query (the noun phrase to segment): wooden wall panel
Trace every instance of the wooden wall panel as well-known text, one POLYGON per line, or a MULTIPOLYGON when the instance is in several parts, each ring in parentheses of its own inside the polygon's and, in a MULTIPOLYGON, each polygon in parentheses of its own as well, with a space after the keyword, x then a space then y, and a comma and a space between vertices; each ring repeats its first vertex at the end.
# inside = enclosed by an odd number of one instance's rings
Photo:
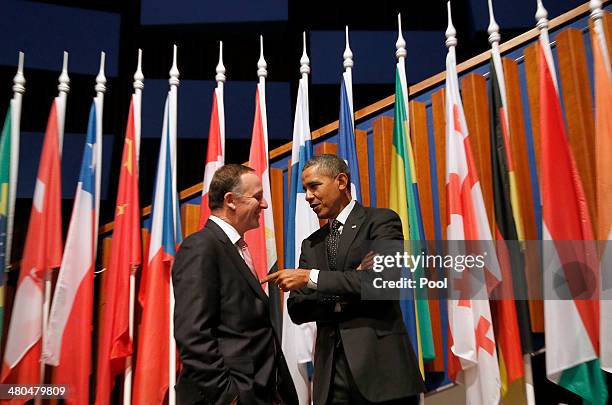
POLYGON ((568 135, 571 147, 586 196, 592 223, 596 223, 595 184, 595 146, 593 104, 591 93, 591 85, 589 76, 583 35, 580 30, 569 28, 562 31, 557 37, 560 85, 564 104, 568 135))
POLYGON ((315 146, 315 153, 316 155, 325 154, 337 154, 338 146, 338 145, 333 143, 327 142, 323 142, 318 144, 315 146))
POLYGON ((382 116, 373 121, 374 157, 375 165, 377 207, 389 208, 389 197, 391 158, 393 137, 393 118, 388 116, 382 116))
POLYGON ((446 241, 448 219, 446 193, 445 180, 446 167, 445 162, 446 145, 445 142, 445 95, 444 88, 442 88, 432 94, 432 109, 434 124, 434 135, 436 151, 436 163, 438 179, 438 192, 439 198, 440 218, 442 239, 446 241))
POLYGON ((277 257, 278 268, 283 270, 284 266, 284 205, 283 182, 283 169, 270 168, 270 183, 273 212, 274 226, 277 257))
POLYGON ((193 233, 199 230, 200 206, 195 204, 182 204, 180 208, 182 235, 184 239, 193 233))
POLYGON ((524 57, 529 105, 531 125, 538 179, 540 175, 540 151, 541 147, 540 138, 539 107, 539 80, 538 76, 539 54, 539 43, 536 41, 525 49, 524 57))
MULTIPOLYGON (((531 175, 529 165, 526 135, 523 113, 521 89, 517 62, 509 58, 504 58, 502 61, 505 75, 510 136, 510 151, 513 161, 515 174, 517 182, 524 236, 525 240, 538 240, 532 194, 531 175)), ((539 265, 540 261, 539 253, 534 243, 526 243, 525 248, 525 270, 528 288, 528 296, 533 297, 542 297, 542 279, 539 265)), ((530 300, 529 305, 530 309, 531 327, 534 332, 544 332, 543 301, 539 300, 530 300)))
POLYGON ((367 130, 355 130, 356 148, 359 170, 359 174, 362 198, 362 206, 370 206, 370 185, 369 166, 368 147, 367 130))
POLYGON ((427 126, 426 105, 420 102, 410 101, 410 133, 415 162, 419 197, 426 240, 435 240, 433 202, 429 162, 429 146, 427 126))
POLYGON ((470 145, 478 173, 490 227, 492 235, 494 235, 495 223, 493 195, 493 189, 491 163, 490 140, 490 125, 489 104, 487 90, 487 81, 482 75, 470 74, 463 79, 461 84, 463 101, 469 134, 470 145))

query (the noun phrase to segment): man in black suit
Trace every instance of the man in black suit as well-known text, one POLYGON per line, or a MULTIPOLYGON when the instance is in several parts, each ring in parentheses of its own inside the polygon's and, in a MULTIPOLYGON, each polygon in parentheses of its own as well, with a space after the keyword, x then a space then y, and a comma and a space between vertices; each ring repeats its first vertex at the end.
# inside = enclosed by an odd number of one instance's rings
POLYGON ((203 229, 193 234, 183 242, 177 254, 172 273, 175 299, 174 328, 182 365, 180 376, 176 387, 178 403, 183 404, 208 404, 223 405, 232 404, 267 405, 280 403, 298 405, 297 395, 281 349, 278 334, 272 323, 269 300, 257 277, 249 251, 243 238, 245 232, 258 227, 261 213, 267 206, 260 180, 251 168, 231 163, 221 168, 214 174, 209 191, 210 218, 203 229))
POLYGON ((314 378, 314 405, 337 404, 418 404, 418 395, 424 388, 417 361, 405 329, 398 300, 362 300, 362 287, 376 276, 367 266, 371 261, 366 254, 369 250, 368 242, 374 240, 403 240, 401 218, 392 210, 363 207, 350 197, 350 175, 346 162, 334 155, 319 155, 307 162, 301 175, 308 203, 320 219, 329 219, 328 223, 303 241, 298 269, 283 270, 268 276, 263 281, 273 281, 285 291, 292 290, 288 303, 288 311, 294 323, 317 321, 317 339, 315 349, 314 378))

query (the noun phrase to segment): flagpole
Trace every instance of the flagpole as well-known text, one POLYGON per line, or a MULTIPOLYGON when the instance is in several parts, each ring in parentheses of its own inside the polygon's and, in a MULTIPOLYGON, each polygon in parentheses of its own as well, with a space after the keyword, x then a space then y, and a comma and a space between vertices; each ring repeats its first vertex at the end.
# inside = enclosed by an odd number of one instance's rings
MULTIPOLYGON (((177 46, 174 44, 173 53, 173 63, 170 72, 169 85, 170 83, 169 102, 168 127, 169 131, 169 139, 168 146, 170 149, 171 177, 173 196, 176 189, 176 152, 177 120, 177 90, 179 83, 179 72, 177 66, 177 46)), ((169 405, 175 405, 176 401, 176 395, 174 387, 176 382, 176 344, 174 336, 174 321, 173 316, 175 303, 174 299, 172 277, 168 277, 170 286, 169 291, 169 369, 169 405)), ((176 199, 172 197, 174 235, 176 241, 176 232, 177 234, 176 221, 178 208, 176 199)))
POLYGON ((14 95, 11 101, 11 159, 9 189, 9 200, 7 224, 7 232, 5 262, 5 269, 0 269, 3 272, 11 268, 10 256, 11 254, 12 234, 14 221, 14 212, 16 196, 18 173, 19 146, 20 138, 20 124, 22 101, 23 94, 25 93, 25 85, 26 81, 23 74, 24 60, 24 52, 19 52, 18 70, 13 80, 14 84, 13 87, 14 95))
MULTIPOLYGON (((144 86, 143 82, 144 78, 141 67, 142 61, 142 50, 138 49, 138 60, 137 69, 134 75, 134 102, 133 106, 134 110, 133 115, 135 129, 134 134, 136 161, 134 170, 138 172, 141 121, 141 99, 144 86)), ((129 339, 133 342, 134 320, 135 293, 136 283, 136 274, 138 266, 132 266, 129 281, 129 339)), ((123 397, 123 405, 130 405, 131 401, 133 372, 133 358, 131 355, 126 358, 125 369, 123 397)))
MULTIPOLYGON (((65 110, 67 95, 70 90, 70 81, 67 70, 68 66, 68 52, 63 52, 63 62, 62 71, 58 80, 58 97, 56 97, 57 109, 58 137, 58 147, 60 162, 62 154, 64 131, 65 110)), ((42 347, 45 347, 47 331, 47 325, 49 314, 51 300, 52 278, 52 269, 45 269, 44 288, 42 338, 42 347)), ((41 357, 40 366, 40 379, 41 383, 45 383, 45 363, 41 357)), ((34 403, 37 405, 41 404, 41 400, 37 398, 34 403)))
POLYGON ((224 161, 225 159, 225 125, 224 102, 224 84, 226 80, 226 76, 225 75, 226 71, 225 67, 223 63, 223 44, 221 40, 219 43, 219 59, 218 63, 216 67, 216 74, 215 78, 217 82, 217 87, 215 91, 217 96, 217 106, 219 118, 219 125, 221 145, 221 150, 224 161))
MULTIPOLYGON (((101 172, 103 140, 103 116, 104 94, 106 91, 106 83, 107 81, 104 73, 105 63, 105 52, 101 52, 100 61, 100 67, 99 72, 96 78, 96 83, 95 87, 96 95, 95 101, 96 109, 96 152, 96 161, 99 168, 96 170, 95 199, 94 235, 98 235, 100 205, 101 179, 101 172)), ((97 249, 98 237, 94 237, 94 256, 97 249)))
POLYGON ((607 42, 605 35, 602 19, 603 18, 602 1, 600 0, 590 0, 590 8, 591 12, 590 17, 593 22, 595 32, 598 40, 601 47, 605 66, 607 71, 610 76, 611 73, 611 62, 609 56, 607 42))
POLYGON ((350 48, 349 41, 348 28, 348 24, 345 28, 345 40, 346 44, 345 49, 343 55, 343 67, 345 68, 345 72, 343 74, 345 81, 345 85, 349 103, 351 122, 354 131, 355 126, 354 115, 353 101, 352 80, 352 68, 354 65, 353 58, 353 54, 350 48))
POLYGON ((60 161, 63 149, 64 127, 66 103, 67 95, 70 90, 70 80, 67 72, 68 62, 68 52, 64 51, 63 58, 63 66, 61 74, 59 77, 59 83, 58 87, 59 93, 56 99, 59 105, 57 106, 58 124, 58 133, 59 141, 58 145, 59 149, 60 161))
MULTIPOLYGON (((261 112, 262 125, 264 133, 264 138, 266 151, 268 151, 267 115, 266 106, 265 99, 266 101, 265 92, 265 83, 267 75, 267 64, 264 58, 263 47, 263 37, 264 36, 260 35, 260 57, 257 63, 258 71, 257 69, 257 74, 259 78, 259 101, 261 112)), ((269 167, 269 155, 270 154, 266 153, 266 167, 269 167)), ((267 283, 266 286, 267 289, 267 283)))
MULTIPOLYGON (((492 0, 488 0, 488 4, 490 21, 488 28, 489 39, 492 48, 491 55, 499 84, 499 88, 503 107, 504 121, 502 125, 509 125, 509 121, 507 103, 507 96, 505 84, 505 77, 500 53, 499 44, 501 37, 499 33, 499 26, 496 22, 493 12, 492 0)), ((535 394, 532 369, 531 353, 524 353, 523 357, 524 379, 526 399, 528 405, 535 405, 535 394)), ((519 219, 516 224, 519 242, 521 251, 524 253, 524 239, 523 227, 519 219)), ((514 201, 511 201, 513 211, 517 210, 519 218, 521 218, 519 208, 514 201)), ((509 128, 506 128, 509 134, 509 128)))

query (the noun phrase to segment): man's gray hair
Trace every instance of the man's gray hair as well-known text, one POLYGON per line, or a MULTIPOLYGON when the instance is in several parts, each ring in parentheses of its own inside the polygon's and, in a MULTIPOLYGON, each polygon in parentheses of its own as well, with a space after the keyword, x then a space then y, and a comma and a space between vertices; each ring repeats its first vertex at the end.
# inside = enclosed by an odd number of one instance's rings
POLYGON ((348 183, 349 185, 351 180, 350 172, 348 166, 344 160, 338 156, 334 154, 322 154, 313 157, 307 161, 303 169, 303 171, 311 167, 315 166, 325 175, 334 178, 341 173, 345 173, 348 178, 348 183))

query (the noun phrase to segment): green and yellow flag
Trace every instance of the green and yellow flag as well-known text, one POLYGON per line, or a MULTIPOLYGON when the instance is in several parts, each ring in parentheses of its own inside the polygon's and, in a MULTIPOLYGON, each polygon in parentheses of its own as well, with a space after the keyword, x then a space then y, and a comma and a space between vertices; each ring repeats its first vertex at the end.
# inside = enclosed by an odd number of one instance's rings
POLYGON ((6 260, 9 254, 8 249, 8 237, 9 197, 10 172, 11 162, 11 108, 9 107, 0 139, 0 337, 2 334, 2 330, 4 311, 5 277, 5 269, 10 264, 6 260))
MULTIPOLYGON (((403 60, 397 64, 396 81, 396 90, 392 155, 391 162, 390 189, 389 207, 398 213, 403 224, 404 238, 409 241, 406 247, 412 255, 419 255, 424 244, 424 233, 417 186, 414 158, 409 133, 409 125, 407 109, 407 86, 403 60)), ((427 291, 422 289, 415 289, 411 300, 402 300, 401 305, 405 324, 418 357, 422 375, 424 376, 424 362, 433 360, 435 356, 429 308, 427 298, 427 291)), ((418 279, 423 270, 419 268, 412 273, 414 278, 418 279)))

